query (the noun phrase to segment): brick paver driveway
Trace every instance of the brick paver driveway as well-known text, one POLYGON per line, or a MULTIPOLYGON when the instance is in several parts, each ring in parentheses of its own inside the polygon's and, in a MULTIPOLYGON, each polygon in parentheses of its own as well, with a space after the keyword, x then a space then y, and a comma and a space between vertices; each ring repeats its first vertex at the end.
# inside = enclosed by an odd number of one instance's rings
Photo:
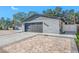
MULTIPOLYGON (((66 48, 67 47, 67 49, 69 45, 69 50, 70 48, 69 52, 78 52, 77 49, 74 39, 74 35, 64 35, 60 34, 62 35, 58 34, 46 33, 40 33, 26 32, 17 32, 13 33, 15 32, 7 34, 3 33, 6 35, 0 35, 0 52, 7 52, 5 51, 11 52, 9 51, 13 52, 12 51, 18 52, 22 52, 27 51, 27 49, 33 48, 33 53, 34 51, 37 52, 35 51, 39 52, 38 51, 39 50, 40 53, 40 51, 44 51, 42 52, 46 51, 54 49, 54 48, 58 49, 59 53, 60 51, 59 50, 63 49, 60 47, 65 47, 66 48), (41 49, 43 49, 47 48, 48 50, 40 50, 39 48, 41 47, 41 49), (66 47, 63 45, 64 43, 66 45, 66 47), (66 44, 66 40, 67 42, 68 40, 67 45, 66 44), (48 49, 50 48, 52 48, 52 49, 48 49), (36 50, 37 47, 38 49, 36 50), (21 46, 21 50, 20 48, 21 46), (30 40, 27 40, 28 39, 30 40), (53 47, 50 47, 51 46, 53 47), (62 49, 59 49, 60 48, 62 49)), ((31 49, 30 52, 32 51, 31 49)), ((54 50, 53 52, 55 52, 54 50)), ((68 53, 68 50, 67 51, 68 53)))

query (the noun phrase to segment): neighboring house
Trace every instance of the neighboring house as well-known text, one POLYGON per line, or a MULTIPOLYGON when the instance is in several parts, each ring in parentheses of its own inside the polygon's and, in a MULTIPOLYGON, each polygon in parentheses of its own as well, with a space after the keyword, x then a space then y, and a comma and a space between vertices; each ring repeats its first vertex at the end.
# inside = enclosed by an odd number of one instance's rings
POLYGON ((23 30, 26 32, 35 32, 48 33, 56 33, 57 34, 65 32, 63 30, 63 26, 65 23, 66 22, 62 19, 55 17, 49 17, 42 15, 36 14, 28 18, 29 21, 24 22, 23 26, 23 30))

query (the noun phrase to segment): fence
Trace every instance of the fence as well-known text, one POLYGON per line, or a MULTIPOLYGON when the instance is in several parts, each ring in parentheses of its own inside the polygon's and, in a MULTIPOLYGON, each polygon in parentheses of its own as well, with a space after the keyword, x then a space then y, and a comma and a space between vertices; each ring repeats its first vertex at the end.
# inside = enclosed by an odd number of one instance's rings
POLYGON ((66 24, 64 25, 63 26, 63 31, 67 31, 70 32, 68 31, 73 32, 77 32, 77 24, 66 24))

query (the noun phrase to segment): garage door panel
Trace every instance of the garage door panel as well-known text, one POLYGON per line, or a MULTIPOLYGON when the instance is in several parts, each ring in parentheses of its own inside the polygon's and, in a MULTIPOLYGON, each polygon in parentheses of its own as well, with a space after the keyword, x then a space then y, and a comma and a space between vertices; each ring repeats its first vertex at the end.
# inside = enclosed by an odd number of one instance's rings
POLYGON ((28 29, 25 31, 32 32, 42 32, 43 30, 43 24, 41 23, 28 23, 30 24, 25 26, 27 27, 24 29, 28 29))

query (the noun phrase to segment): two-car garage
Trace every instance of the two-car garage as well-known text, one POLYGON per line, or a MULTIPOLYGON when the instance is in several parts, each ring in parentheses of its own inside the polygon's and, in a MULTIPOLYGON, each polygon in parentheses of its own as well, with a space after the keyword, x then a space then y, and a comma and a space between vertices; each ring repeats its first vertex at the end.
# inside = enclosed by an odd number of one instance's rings
POLYGON ((23 25, 23 31, 28 32, 34 32, 47 33, 56 33, 56 34, 60 33, 60 28, 59 24, 60 22, 58 21, 63 21, 58 18, 55 18, 51 17, 53 18, 41 15, 35 15, 30 17, 26 20, 30 20, 28 21, 23 23, 24 27, 23 25))

